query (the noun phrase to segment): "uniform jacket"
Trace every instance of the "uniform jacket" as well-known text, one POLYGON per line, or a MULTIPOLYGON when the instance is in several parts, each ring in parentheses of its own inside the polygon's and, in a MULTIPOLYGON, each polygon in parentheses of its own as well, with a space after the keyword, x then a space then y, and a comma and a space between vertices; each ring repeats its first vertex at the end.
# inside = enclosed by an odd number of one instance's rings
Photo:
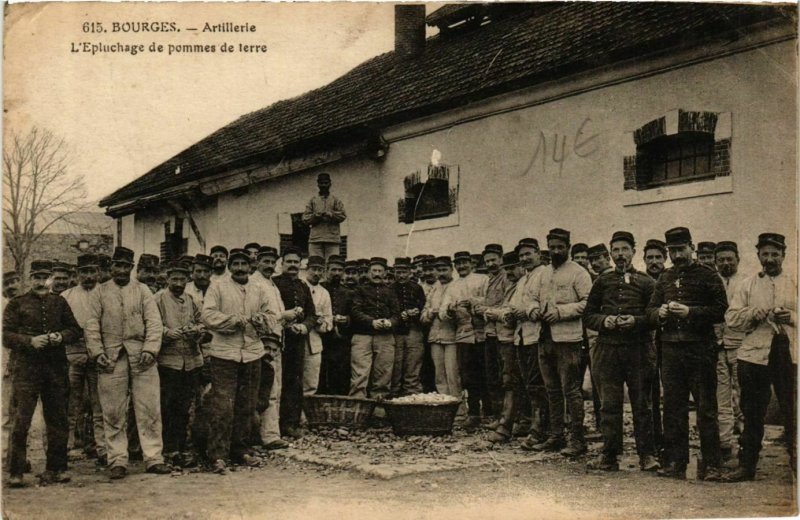
MULTIPOLYGON (((96 287, 90 291, 86 291, 81 285, 77 285, 62 292, 61 296, 67 301, 74 316, 81 329, 85 328, 87 322, 91 314, 92 305, 91 302, 91 297, 96 287)), ((85 340, 81 337, 78 341, 66 345, 66 354, 71 363, 78 362, 85 363, 88 359, 88 352, 86 348, 85 340)))
MULTIPOLYGON (((306 283, 297 277, 293 278, 284 273, 284 274, 273 276, 272 280, 277 287, 282 298, 285 309, 292 309, 296 307, 301 307, 304 312, 303 319, 297 323, 305 325, 306 329, 310 332, 315 325, 316 317, 315 309, 312 296, 306 283)), ((285 332, 286 337, 297 338, 298 335, 287 328, 285 332)))
POLYGON ((532 311, 538 309, 538 303, 534 301, 534 292, 538 283, 538 278, 546 266, 539 265, 519 279, 516 283, 516 287, 509 301, 509 305, 511 308, 525 311, 527 318, 522 320, 516 320, 514 345, 527 346, 532 345, 538 342, 541 330, 541 321, 531 319, 532 311))
POLYGON ((639 343, 648 341, 650 337, 650 328, 646 313, 646 309, 652 295, 656 283, 645 273, 629 268, 625 273, 615 270, 610 270, 600 275, 594 283, 589 295, 583 317, 587 329, 598 331, 600 337, 606 343, 616 344, 639 343), (606 318, 611 315, 632 315, 635 321, 633 328, 624 331, 617 329, 607 329, 604 324, 606 318))
MULTIPOLYGON (((714 329, 718 342, 726 348, 739 348, 744 337, 744 332, 733 328, 729 326, 724 321, 715 325, 714 329)), ((729 278, 721 277, 725 287, 727 299, 730 305, 739 287, 746 277, 738 272, 729 278)))
POLYGON ((194 326, 198 324, 200 319, 200 311, 192 297, 184 292, 179 298, 174 295, 168 290, 160 292, 154 297, 161 316, 164 328, 162 344, 158 359, 158 365, 177 370, 191 371, 203 365, 203 358, 196 339, 183 338, 175 340, 170 339, 166 336, 169 331, 188 326, 194 326))
POLYGON ((777 334, 787 334, 790 344, 790 351, 793 363, 797 363, 796 325, 797 321, 796 306, 797 284, 794 279, 785 273, 773 277, 760 273, 744 280, 740 285, 725 315, 727 326, 744 332, 744 337, 737 353, 738 360, 767 366, 773 337, 777 334), (778 324, 769 320, 755 321, 755 311, 759 308, 770 310, 776 307, 783 307, 789 310, 791 317, 789 324, 778 324))
POLYGON ((713 325, 723 320, 728 305, 725 290, 721 280, 716 271, 695 261, 682 268, 672 267, 665 270, 659 277, 647 309, 648 317, 652 326, 661 328, 661 342, 714 341, 713 325), (672 301, 687 305, 690 309, 687 318, 668 317, 662 321, 658 315, 659 307, 672 301))
POLYGON ((4 308, 3 317, 3 346, 13 352, 12 358, 17 359, 21 357, 34 361, 67 365, 65 345, 75 343, 84 335, 66 300, 61 296, 50 294, 39 296, 30 291, 10 300, 4 308), (63 339, 59 344, 46 346, 38 351, 31 346, 32 337, 46 333, 60 333, 63 339))
POLYGON ((516 321, 513 317, 512 312, 511 301, 514 297, 518 288, 518 282, 510 282, 506 277, 507 283, 504 285, 505 289, 502 300, 496 304, 488 307, 504 317, 496 321, 487 319, 487 331, 490 323, 499 343, 513 344, 515 340, 516 326, 516 321))
POLYGON ((245 363, 251 362, 261 358, 264 354, 264 347, 259 334, 249 321, 244 326, 236 325, 236 321, 242 317, 249 319, 259 313, 264 313, 276 318, 270 311, 266 295, 261 286, 249 279, 246 284, 240 284, 231 278, 211 283, 206 294, 201 319, 213 336, 207 347, 206 354, 221 359, 245 363))
POLYGON ((533 304, 532 309, 544 310, 546 306, 553 306, 557 309, 559 317, 557 322, 550 324, 551 337, 554 342, 581 342, 583 338, 583 329, 581 319, 592 284, 590 275, 582 266, 570 260, 566 260, 562 265, 556 268, 551 264, 544 267, 540 274, 533 279, 533 304))
MULTIPOLYGON (((417 282, 409 281, 404 283, 394 282, 391 287, 397 298, 400 311, 406 311, 412 309, 416 309, 421 312, 424 308, 426 299, 422 288, 417 282)), ((401 321, 396 332, 399 334, 408 334, 411 327, 419 327, 419 315, 407 321, 401 321)))
POLYGON ((85 327, 86 344, 90 356, 93 360, 102 353, 106 354, 112 362, 116 361, 124 347, 132 364, 137 364, 142 351, 157 356, 160 349, 163 329, 161 318, 153 296, 148 286, 131 278, 127 285, 120 287, 112 279, 98 285, 93 292, 92 303, 92 313, 85 327))
POLYGON ((381 282, 379 283, 368 283, 357 288, 354 295, 351 313, 352 327, 354 334, 374 335, 392 333, 398 329, 400 322, 400 307, 394 292, 390 287, 381 282), (392 329, 378 331, 373 328, 372 321, 378 319, 389 319, 392 324, 392 329))
POLYGON ((333 329, 333 316, 332 305, 330 295, 326 289, 320 284, 312 285, 306 282, 312 295, 315 309, 315 313, 318 318, 322 317, 323 320, 321 324, 315 324, 313 328, 309 330, 308 334, 310 354, 316 354, 322 352, 323 348, 322 336, 333 329))
POLYGON ((327 289, 330 296, 333 315, 338 315, 348 317, 348 322, 341 324, 334 324, 334 329, 328 334, 340 337, 348 337, 351 335, 350 326, 350 316, 352 304, 352 299, 355 291, 340 282, 333 283, 324 281, 322 285, 327 289))
POLYGON ((429 294, 426 300, 426 304, 421 315, 421 323, 430 325, 428 340, 430 343, 451 344, 456 342, 456 331, 454 322, 450 317, 440 318, 440 311, 445 292, 450 283, 444 284, 437 282, 429 294))
POLYGON ((316 195, 309 200, 302 216, 303 223, 311 227, 309 238, 309 243, 321 242, 334 243, 340 243, 340 223, 346 219, 346 215, 344 205, 338 198, 331 194, 327 196, 316 195), (332 212, 332 217, 318 215, 325 212, 332 212))
MULTIPOLYGON (((489 281, 487 287, 485 300, 484 302, 487 307, 496 307, 502 304, 506 290, 510 284, 504 270, 501 269, 496 275, 489 275, 489 281)), ((485 332, 486 336, 498 336, 495 327, 495 322, 485 321, 485 332)))
POLYGON ((472 272, 464 278, 457 278, 450 283, 445 292, 440 312, 440 317, 444 318, 448 316, 453 317, 456 322, 456 342, 474 344, 485 340, 485 326, 482 314, 473 312, 474 303, 484 304, 489 280, 487 275, 472 272), (470 302, 471 306, 463 306, 461 302, 470 302))

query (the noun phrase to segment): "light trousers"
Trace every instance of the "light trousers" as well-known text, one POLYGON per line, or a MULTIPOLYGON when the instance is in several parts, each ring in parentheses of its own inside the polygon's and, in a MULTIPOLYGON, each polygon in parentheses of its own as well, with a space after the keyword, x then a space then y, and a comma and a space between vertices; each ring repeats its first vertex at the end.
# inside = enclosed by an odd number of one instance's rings
POLYGON ((100 372, 98 379, 98 387, 103 415, 106 447, 109 467, 119 466, 126 467, 128 462, 128 447, 127 426, 129 401, 133 399, 133 406, 141 447, 146 468, 163 462, 162 451, 162 430, 159 374, 155 364, 142 371, 137 359, 131 360, 123 348, 111 372, 100 372))
POLYGON ((743 427, 744 418, 739 403, 739 384, 737 362, 737 348, 726 348, 718 351, 717 368, 717 393, 718 415, 720 435, 720 444, 724 447, 730 447, 733 439, 734 427, 736 423, 743 427))
POLYGON ((384 397, 389 394, 393 369, 395 352, 395 340, 392 332, 372 335, 357 334, 352 337, 351 358, 351 381, 350 396, 364 398, 368 396, 372 398, 384 397))
POLYGON ((270 363, 274 371, 274 378, 269 397, 269 405, 267 409, 260 414, 260 430, 259 432, 262 443, 266 444, 273 441, 280 439, 280 409, 282 382, 282 370, 281 351, 277 350, 273 355, 273 359, 270 363))

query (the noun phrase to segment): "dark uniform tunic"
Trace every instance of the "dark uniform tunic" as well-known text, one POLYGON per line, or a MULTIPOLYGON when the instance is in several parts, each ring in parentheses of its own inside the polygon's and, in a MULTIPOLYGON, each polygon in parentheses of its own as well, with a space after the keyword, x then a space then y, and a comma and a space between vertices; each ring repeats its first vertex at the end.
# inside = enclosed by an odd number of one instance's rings
POLYGON ((67 414, 68 394, 68 368, 65 345, 77 342, 84 335, 65 299, 50 293, 40 296, 31 291, 10 301, 5 309, 3 319, 3 346, 11 350, 11 359, 16 410, 11 441, 10 475, 22 476, 26 464, 27 436, 37 401, 41 396, 47 432, 47 470, 58 472, 67 470, 68 418, 67 414), (31 345, 32 337, 49 333, 61 333, 61 343, 48 345, 41 349, 34 349, 31 345))
MULTIPOLYGON (((302 380, 304 357, 307 335, 299 335, 292 332, 286 327, 284 340, 285 344, 282 360, 282 385, 280 409, 280 429, 299 426, 302 408, 302 393, 303 389, 302 380)), ((285 273, 271 278, 279 290, 285 307, 288 311, 298 306, 304 309, 304 317, 300 323, 306 326, 307 331, 311 331, 315 322, 315 310, 311 294, 307 285, 301 279, 289 277, 285 273)))
POLYGON ((675 464, 684 469, 688 462, 688 402, 690 391, 698 407, 697 418, 703 461, 714 468, 720 464, 720 449, 716 394, 716 363, 717 357, 713 325, 723 320, 727 305, 727 296, 721 279, 714 270, 697 262, 692 262, 688 266, 667 268, 659 278, 647 309, 648 319, 654 327, 660 327, 662 347, 662 378, 664 389, 664 442, 666 462, 675 464), (659 319, 658 312, 661 305, 674 301, 690 307, 687 318, 670 317, 659 319))
POLYGON ((600 275, 595 282, 589 295, 583 317, 585 326, 598 332, 597 342, 591 353, 593 378, 598 383, 601 402, 600 428, 604 439, 603 455, 610 458, 615 458, 622 453, 623 431, 623 384, 627 385, 634 418, 634 433, 639 456, 655 455, 650 396, 650 386, 655 362, 646 313, 646 307, 653 293, 655 282, 645 274, 632 268, 624 272, 612 270, 600 275), (635 319, 633 328, 625 330, 606 328, 605 323, 607 316, 632 315, 635 319))
MULTIPOLYGON (((349 322, 341 324, 334 323, 334 327, 332 331, 326 333, 322 336, 323 346, 318 394, 348 395, 350 384, 350 351, 351 337, 350 326, 349 322)), ((340 282, 333 283, 324 281, 323 286, 329 292, 334 316, 339 315, 349 317, 352 303, 353 290, 340 282)))
MULTIPOLYGON (((396 346, 391 389, 392 395, 408 395, 422 392, 420 376, 424 353, 424 338, 422 328, 419 321, 419 314, 406 321, 401 320, 395 336, 396 346)), ((421 313, 425 305, 425 296, 424 291, 418 283, 411 281, 406 282, 394 282, 391 287, 397 297, 400 312, 415 309, 421 313)))

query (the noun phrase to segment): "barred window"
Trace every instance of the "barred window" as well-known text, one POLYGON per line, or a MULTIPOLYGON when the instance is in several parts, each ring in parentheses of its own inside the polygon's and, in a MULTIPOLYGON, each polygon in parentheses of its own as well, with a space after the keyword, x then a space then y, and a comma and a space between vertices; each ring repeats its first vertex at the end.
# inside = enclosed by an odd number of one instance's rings
POLYGON ((678 134, 660 137, 637 148, 637 163, 640 169, 641 181, 648 187, 688 182, 703 178, 714 177, 713 165, 714 149, 714 134, 699 132, 684 132, 678 134))
POLYGON ((453 214, 456 210, 457 188, 450 188, 450 165, 437 165, 429 164, 426 182, 422 181, 420 170, 408 176, 404 179, 405 196, 398 201, 398 221, 407 224, 420 220, 440 218, 453 214))

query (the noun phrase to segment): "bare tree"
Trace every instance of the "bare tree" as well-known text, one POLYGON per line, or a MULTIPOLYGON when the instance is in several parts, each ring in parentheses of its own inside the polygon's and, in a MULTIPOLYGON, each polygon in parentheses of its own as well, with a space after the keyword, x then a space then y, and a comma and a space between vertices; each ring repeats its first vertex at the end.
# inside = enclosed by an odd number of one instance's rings
POLYGON ((88 208, 87 193, 83 176, 69 174, 70 155, 63 139, 57 137, 49 130, 33 127, 26 135, 13 133, 6 144, 3 155, 3 228, 8 247, 14 260, 17 272, 23 273, 35 242, 56 222, 69 219, 70 215, 88 208))

